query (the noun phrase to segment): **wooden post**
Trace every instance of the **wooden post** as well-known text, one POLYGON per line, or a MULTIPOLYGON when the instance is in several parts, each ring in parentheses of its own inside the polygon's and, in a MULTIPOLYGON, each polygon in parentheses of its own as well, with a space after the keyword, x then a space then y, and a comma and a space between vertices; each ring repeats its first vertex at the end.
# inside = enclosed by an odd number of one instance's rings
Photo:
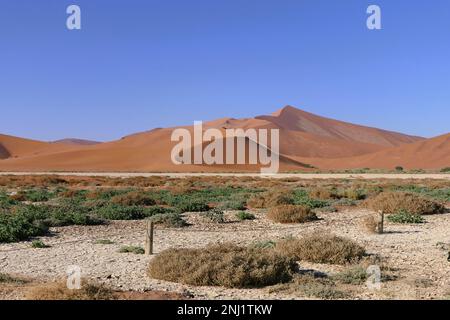
POLYGON ((378 211, 377 228, 377 233, 382 234, 384 233, 384 212, 382 211, 378 211))
POLYGON ((145 254, 148 255, 152 255, 153 253, 153 239, 154 227, 154 223, 151 221, 147 221, 146 228, 145 248, 145 254))

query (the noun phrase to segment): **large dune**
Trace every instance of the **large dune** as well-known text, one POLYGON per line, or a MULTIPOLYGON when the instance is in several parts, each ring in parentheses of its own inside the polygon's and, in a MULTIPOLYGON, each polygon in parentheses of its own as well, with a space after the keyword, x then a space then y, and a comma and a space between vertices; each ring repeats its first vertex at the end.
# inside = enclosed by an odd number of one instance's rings
MULTIPOLYGON (((216 128, 220 130, 241 128, 246 129, 280 129, 280 167, 282 171, 295 170, 309 170, 309 164, 321 169, 368 168, 392 168, 398 165, 408 168, 434 169, 449 166, 450 143, 448 135, 432 139, 427 139, 384 130, 357 125, 322 117, 288 106, 271 115, 245 119, 224 118, 204 123, 204 128, 216 128)), ((169 141, 174 128, 161 128, 127 136, 119 140, 101 144, 81 143, 73 143, 74 139, 62 141, 58 143, 49 143, 0 135, 0 171, 79 171, 102 172, 108 171, 149 172, 204 172, 259 171, 260 165, 223 165, 219 166, 197 165, 175 165, 171 160, 171 151, 176 143, 169 141)), ((192 132, 192 125, 184 127, 192 132)))
MULTIPOLYGON (((393 169, 398 166, 408 169, 437 169, 446 167, 450 167, 450 134, 446 134, 441 136, 416 142, 411 144, 402 145, 398 147, 388 148, 377 152, 355 157, 331 159, 307 159, 312 163, 321 168, 326 169, 340 169, 363 168, 384 168, 393 169)), ((298 157, 298 161, 305 160, 298 157)))

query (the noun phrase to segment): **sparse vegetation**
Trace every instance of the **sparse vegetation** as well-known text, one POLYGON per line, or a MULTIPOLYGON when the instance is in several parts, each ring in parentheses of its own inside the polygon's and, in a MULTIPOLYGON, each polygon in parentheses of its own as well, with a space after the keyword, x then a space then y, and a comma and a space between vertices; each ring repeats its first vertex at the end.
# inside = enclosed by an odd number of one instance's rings
POLYGON ((144 254, 145 252, 145 251, 142 247, 136 246, 123 246, 119 249, 119 253, 127 253, 140 254, 144 254))
POLYGON ((281 206, 272 207, 267 214, 267 218, 275 222, 280 223, 303 223, 317 220, 318 219, 316 215, 310 208, 306 206, 296 205, 279 205, 281 206))
POLYGON ((410 213, 402 210, 395 214, 388 215, 387 218, 390 222, 396 223, 407 224, 420 224, 425 222, 424 218, 420 215, 410 213))
POLYGON ((169 281, 198 286, 222 286, 232 288, 238 288, 261 287, 289 281, 296 266, 293 260, 280 255, 269 249, 251 248, 244 248, 229 244, 222 244, 199 249, 170 249, 162 252, 151 261, 149 267, 149 275, 154 278, 169 281))
POLYGON ((34 248, 49 248, 50 246, 45 244, 42 240, 33 240, 31 244, 31 247, 34 248))
POLYGON ((108 239, 99 239, 94 242, 95 244, 104 245, 110 245, 115 243, 115 242, 108 239))
POLYGON ((3 273, 0 273, 0 284, 5 283, 11 283, 20 284, 25 282, 25 280, 11 276, 11 275, 3 273))
POLYGON ((186 226, 187 224, 179 213, 170 213, 166 214, 157 214, 149 218, 149 220, 154 222, 155 224, 160 225, 167 228, 180 228, 186 226))
POLYGON ((276 249, 277 251, 286 256, 294 258, 299 261, 303 260, 316 263, 341 264, 345 264, 358 261, 365 256, 366 253, 363 247, 351 240, 326 233, 319 233, 317 232, 299 239, 288 239, 277 242, 276 249))
POLYGON ((446 167, 444 168, 443 168, 439 171, 442 173, 450 173, 450 167, 446 167))
POLYGON ((279 293, 281 292, 302 297, 307 297, 326 300, 344 299, 349 297, 349 294, 338 289, 333 281, 326 277, 320 276, 316 276, 313 274, 301 274, 295 276, 291 282, 274 286, 269 289, 269 293, 279 293))
POLYGON ((236 218, 240 221, 250 220, 254 220, 256 217, 252 213, 245 211, 240 211, 236 213, 236 218))
POLYGON ((367 273, 366 269, 361 266, 355 266, 338 273, 333 276, 333 279, 344 284, 360 285, 364 283, 367 279, 367 273))

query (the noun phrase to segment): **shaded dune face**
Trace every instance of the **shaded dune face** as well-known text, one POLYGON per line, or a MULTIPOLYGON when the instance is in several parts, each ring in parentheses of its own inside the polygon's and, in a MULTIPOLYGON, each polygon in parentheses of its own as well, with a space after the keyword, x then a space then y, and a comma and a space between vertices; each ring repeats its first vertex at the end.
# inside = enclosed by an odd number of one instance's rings
MULTIPOLYGON (((270 115, 244 119, 224 118, 203 123, 203 129, 214 128, 223 132, 227 129, 278 129, 280 135, 279 154, 281 171, 299 170, 304 171, 312 170, 311 166, 321 169, 377 168, 392 169, 396 166, 401 166, 407 169, 411 168, 434 169, 450 166, 450 135, 429 139, 348 123, 322 117, 288 106, 270 115)), ((197 165, 192 162, 188 165, 176 165, 171 160, 171 151, 178 141, 171 141, 171 136, 174 129, 183 128, 189 130, 193 137, 193 125, 174 128, 159 128, 144 132, 132 134, 115 141, 104 143, 86 143, 82 140, 74 139, 64 140, 57 143, 49 143, 0 135, 0 171, 76 171, 161 172, 220 172, 259 171, 261 164, 205 165, 197 165)), ((211 142, 202 142, 203 151, 211 142)), ((248 153, 248 139, 245 149, 248 153)), ((224 158, 227 152, 224 146, 224 158)), ((244 158, 249 159, 247 152, 244 158)), ((236 149, 234 159, 236 164, 236 149)), ((269 143, 268 148, 273 149, 269 143)))
POLYGON ((1 144, 0 145, 0 159, 6 159, 10 157, 11 155, 7 149, 1 144))

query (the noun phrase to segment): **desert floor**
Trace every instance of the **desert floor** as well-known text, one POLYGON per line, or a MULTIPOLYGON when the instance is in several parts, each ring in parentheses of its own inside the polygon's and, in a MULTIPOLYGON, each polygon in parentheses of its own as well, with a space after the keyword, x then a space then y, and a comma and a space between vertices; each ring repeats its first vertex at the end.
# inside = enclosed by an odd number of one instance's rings
MULTIPOLYGON (((203 247, 208 244, 219 242, 230 242, 243 245, 247 245, 260 241, 275 240, 285 237, 298 236, 317 230, 323 230, 353 239, 366 247, 368 252, 381 255, 392 269, 396 279, 382 283, 381 290, 369 289, 364 285, 352 287, 352 299, 444 299, 450 291, 450 261, 448 261, 450 238, 450 214, 426 216, 426 224, 404 225, 386 223, 386 233, 382 235, 374 235, 366 233, 361 226, 361 221, 367 212, 357 207, 339 212, 318 214, 321 219, 316 222, 294 225, 275 224, 267 220, 262 212, 255 211, 256 220, 240 222, 236 221, 231 211, 226 213, 227 224, 214 224, 205 221, 196 213, 187 213, 183 216, 192 225, 182 229, 164 229, 157 227, 155 234, 155 254, 171 247, 203 247)), ((152 291, 178 293, 198 299, 306 299, 305 295, 272 292, 270 287, 259 289, 229 289, 218 287, 195 287, 151 279, 146 274, 147 265, 152 256, 118 253, 118 249, 123 245, 143 245, 145 221, 113 221, 106 225, 96 226, 76 226, 52 228, 52 237, 41 237, 51 248, 41 249, 31 249, 29 241, 10 244, 0 244, 0 270, 8 274, 20 276, 43 282, 64 277, 68 266, 73 265, 80 266, 84 275, 119 290, 152 291), (95 244, 98 239, 112 240, 114 244, 107 245, 95 244)), ((300 268, 332 274, 341 270, 342 266, 301 263, 300 268)), ((6 290, 0 290, 0 299, 23 299, 23 290, 6 290)))
POLYGON ((404 173, 316 173, 285 173, 271 174, 249 173, 148 173, 144 172, 140 173, 136 172, 0 172, 0 176, 40 176, 42 175, 83 177, 88 176, 95 177, 118 178, 149 177, 164 177, 175 178, 198 177, 239 177, 258 178, 281 179, 291 178, 308 180, 319 179, 343 179, 366 180, 385 179, 414 180, 450 180, 450 174, 446 173, 422 173, 418 174, 404 173))

